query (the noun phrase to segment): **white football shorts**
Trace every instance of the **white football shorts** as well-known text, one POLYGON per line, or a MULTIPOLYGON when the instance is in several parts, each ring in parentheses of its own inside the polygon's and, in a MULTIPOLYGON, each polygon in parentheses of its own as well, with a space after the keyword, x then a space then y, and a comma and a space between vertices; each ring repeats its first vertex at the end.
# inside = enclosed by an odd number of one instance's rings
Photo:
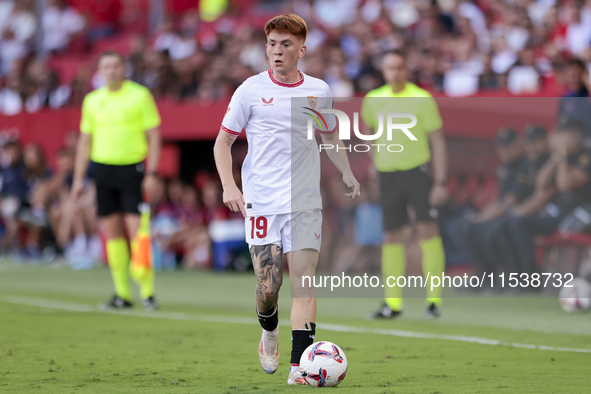
POLYGON ((322 213, 321 209, 316 209, 312 210, 306 210, 285 214, 253 216, 247 217, 245 221, 246 233, 246 240, 250 247, 254 245, 264 245, 275 244, 281 247, 284 253, 306 249, 314 249, 319 251, 321 243, 322 213))

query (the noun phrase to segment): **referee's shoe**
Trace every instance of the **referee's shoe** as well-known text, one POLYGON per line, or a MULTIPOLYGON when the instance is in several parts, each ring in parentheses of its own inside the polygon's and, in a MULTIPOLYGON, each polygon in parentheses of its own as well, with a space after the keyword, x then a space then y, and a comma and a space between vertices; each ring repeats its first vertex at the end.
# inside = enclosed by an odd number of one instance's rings
POLYGON ((115 294, 110 301, 106 304, 104 305, 108 308, 117 309, 124 309, 133 308, 133 303, 122 298, 115 294))
POLYGON ((402 313, 402 311, 398 311, 392 310, 385 302, 381 307, 368 318, 369 320, 392 319, 400 317, 402 313))

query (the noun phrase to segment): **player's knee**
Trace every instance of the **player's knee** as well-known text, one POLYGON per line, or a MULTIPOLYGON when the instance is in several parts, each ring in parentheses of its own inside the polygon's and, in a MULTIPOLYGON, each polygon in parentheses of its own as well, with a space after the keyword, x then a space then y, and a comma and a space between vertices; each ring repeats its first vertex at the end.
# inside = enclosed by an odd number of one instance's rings
POLYGON ((270 284, 266 284, 258 283, 258 292, 260 296, 264 299, 271 299, 276 298, 282 285, 283 280, 280 276, 276 278, 273 278, 273 282, 270 284))
POLYGON ((388 244, 395 243, 403 243, 404 241, 404 235, 402 229, 398 229, 396 230, 389 230, 385 232, 384 237, 384 243, 388 244))
POLYGON ((269 287, 269 292, 272 296, 276 296, 278 293, 282 285, 283 280, 282 276, 277 276, 279 277, 274 278, 273 285, 269 287))

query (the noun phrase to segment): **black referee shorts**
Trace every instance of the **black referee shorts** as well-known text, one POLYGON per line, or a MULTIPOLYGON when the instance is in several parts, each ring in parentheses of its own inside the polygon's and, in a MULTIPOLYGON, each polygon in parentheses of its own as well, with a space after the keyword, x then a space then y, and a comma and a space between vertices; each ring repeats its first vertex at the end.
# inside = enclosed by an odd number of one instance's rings
POLYGON ((142 163, 121 166, 93 163, 93 177, 96 183, 98 210, 98 216, 102 217, 110 215, 114 213, 126 213, 139 214, 139 205, 143 200, 141 187, 144 176, 144 167, 142 163))
POLYGON ((426 164, 406 171, 382 172, 379 173, 380 183, 380 200, 383 211, 383 226, 385 231, 393 231, 401 228, 409 223, 408 210, 408 206, 412 206, 415 212, 417 222, 431 222, 435 220, 437 216, 437 209, 429 205, 429 197, 430 191, 433 185, 433 181, 426 164))

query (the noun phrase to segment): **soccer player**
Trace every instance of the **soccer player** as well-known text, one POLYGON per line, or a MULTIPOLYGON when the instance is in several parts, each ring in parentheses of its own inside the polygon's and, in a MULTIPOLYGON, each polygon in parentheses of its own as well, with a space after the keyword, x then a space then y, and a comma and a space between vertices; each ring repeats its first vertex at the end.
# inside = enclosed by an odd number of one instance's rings
MULTIPOLYGON (((298 70, 298 62, 306 53, 307 26, 303 19, 295 14, 276 16, 265 25, 265 32, 267 37, 266 52, 271 69, 246 80, 234 93, 224 118, 214 149, 215 160, 224 190, 223 201, 232 211, 241 211, 245 218, 246 235, 250 248, 257 281, 255 293, 257 315, 263 330, 258 350, 260 362, 266 373, 275 373, 279 361, 278 338, 278 294, 283 278, 282 255, 286 253, 294 295, 291 310, 292 340, 291 364, 288 384, 304 384, 298 365, 303 351, 314 341, 315 333, 316 301, 314 289, 302 286, 302 276, 313 276, 317 265, 321 239, 320 155, 315 139, 307 138, 308 114, 322 115, 319 110, 333 108, 332 93, 325 82, 304 74, 298 70), (243 195, 233 179, 231 146, 244 128, 248 142, 248 152, 242 167, 243 195)), ((353 190, 346 195, 353 198, 359 195, 359 185, 350 168, 344 145, 335 132, 336 120, 334 115, 324 114, 321 130, 323 143, 342 148, 329 150, 329 157, 343 175, 343 182, 353 190)))
MULTIPOLYGON (((417 140, 411 140, 402 132, 393 132, 391 141, 385 141, 385 133, 378 139, 378 143, 398 144, 403 146, 403 151, 394 153, 382 148, 373 152, 375 168, 379 172, 381 201, 384 216, 383 223, 385 234, 382 249, 382 268, 384 280, 391 276, 396 277, 405 275, 405 252, 403 228, 409 224, 408 207, 414 208, 416 220, 416 227, 422 253, 422 264, 424 276, 441 276, 445 265, 445 255, 437 223, 437 206, 444 204, 448 200, 446 144, 442 130, 442 122, 436 103, 428 92, 407 81, 409 71, 407 67, 404 54, 399 51, 391 51, 384 54, 381 68, 386 85, 369 92, 363 102, 362 109, 362 118, 368 127, 375 129, 379 113, 395 112, 410 113, 416 116, 418 122, 410 130, 417 140), (430 173, 428 165, 433 155, 433 177, 430 173)), ((373 316, 373 318, 391 318, 399 316, 403 309, 402 288, 385 286, 385 303, 373 316)), ((432 292, 428 284, 427 301, 427 317, 436 317, 440 315, 441 288, 435 288, 432 292)), ((400 123, 408 123, 407 119, 400 123)))
MULTIPOLYGON (((106 85, 86 95, 82 106, 81 133, 77 146, 74 177, 71 193, 74 198, 79 197, 84 188, 84 178, 89 165, 89 159, 93 161, 92 174, 96 184, 98 211, 101 226, 107 237, 107 255, 116 293, 108 305, 115 308, 132 308, 132 296, 129 284, 130 251, 125 236, 125 229, 130 239, 135 237, 140 224, 139 205, 142 201, 142 191, 149 195, 155 186, 161 144, 159 131, 160 119, 153 97, 147 88, 125 79, 125 60, 118 52, 108 51, 101 55, 98 65, 99 72, 106 85), (147 156, 146 169, 143 163, 147 156)), ((157 305, 154 296, 154 271, 149 269, 147 275, 137 279, 143 304, 146 309, 155 309, 157 305)))

